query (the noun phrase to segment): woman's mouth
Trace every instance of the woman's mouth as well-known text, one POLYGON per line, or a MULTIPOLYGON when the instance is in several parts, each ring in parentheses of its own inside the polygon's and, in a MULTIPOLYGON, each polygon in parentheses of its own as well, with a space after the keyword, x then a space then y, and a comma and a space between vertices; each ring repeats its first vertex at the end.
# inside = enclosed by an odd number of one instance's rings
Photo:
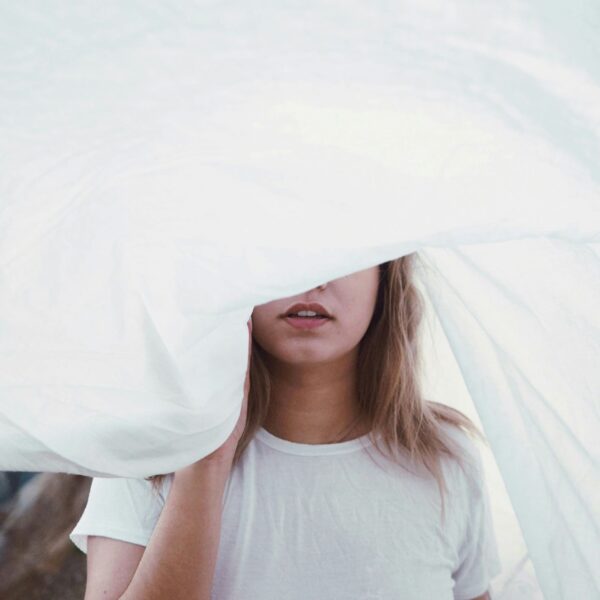
POLYGON ((323 326, 326 323, 331 320, 330 318, 321 316, 307 316, 287 315, 284 319, 287 323, 294 327, 298 329, 312 329, 323 326))

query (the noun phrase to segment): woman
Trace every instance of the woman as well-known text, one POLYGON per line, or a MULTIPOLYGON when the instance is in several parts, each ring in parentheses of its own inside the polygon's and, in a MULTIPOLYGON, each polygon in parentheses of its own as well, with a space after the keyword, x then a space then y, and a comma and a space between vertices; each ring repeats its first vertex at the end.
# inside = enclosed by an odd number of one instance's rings
POLYGON ((416 253, 335 280, 293 297, 277 300, 255 307, 250 322, 249 364, 241 415, 229 439, 210 455, 172 474, 142 479, 93 479, 88 506, 70 537, 87 555, 88 575, 85 599, 106 598, 288 599, 471 600, 488 598, 489 581, 500 569, 479 451, 467 433, 484 438, 465 414, 422 397, 419 387, 418 331, 424 303, 412 280, 416 253))

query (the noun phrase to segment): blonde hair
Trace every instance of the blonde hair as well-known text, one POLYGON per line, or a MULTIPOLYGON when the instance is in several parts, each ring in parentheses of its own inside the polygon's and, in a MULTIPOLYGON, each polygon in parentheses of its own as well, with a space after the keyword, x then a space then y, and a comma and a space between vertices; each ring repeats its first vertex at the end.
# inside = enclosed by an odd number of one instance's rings
MULTIPOLYGON (((401 465, 403 461, 396 455, 409 454, 410 460, 425 467, 435 478, 441 495, 443 520, 444 506, 444 494, 447 490, 440 462, 442 454, 456 460, 462 469, 465 456, 445 431, 444 424, 459 428, 486 443, 485 438, 475 424, 462 412, 444 404, 425 399, 420 388, 421 357, 418 337, 424 311, 424 302, 420 292, 413 282, 414 270, 419 256, 416 252, 379 265, 380 280, 375 309, 369 326, 360 342, 357 366, 358 395, 361 417, 371 428, 368 435, 377 451, 401 465), (378 442, 378 438, 383 442, 382 448, 378 442)), ((251 359, 247 422, 234 456, 232 467, 236 464, 258 428, 262 426, 268 413, 270 393, 270 378, 262 356, 264 351, 253 342, 251 359)), ((154 489, 158 490, 165 475, 155 475, 145 479, 151 480, 154 489)))

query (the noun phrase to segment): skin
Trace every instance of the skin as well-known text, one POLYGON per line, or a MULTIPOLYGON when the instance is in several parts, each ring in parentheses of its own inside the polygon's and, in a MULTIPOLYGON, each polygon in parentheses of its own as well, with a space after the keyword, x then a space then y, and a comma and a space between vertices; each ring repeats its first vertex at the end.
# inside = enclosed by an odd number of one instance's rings
POLYGON ((266 361, 272 384, 269 412, 263 427, 275 436, 294 442, 309 444, 328 444, 353 439, 368 432, 360 421, 357 404, 356 375, 358 345, 369 325, 374 312, 379 282, 379 267, 375 266, 328 282, 301 294, 280 299, 256 306, 252 314, 253 340, 267 353, 266 361), (310 330, 295 329, 281 317, 294 302, 313 302, 321 303, 333 317, 324 326, 310 330))

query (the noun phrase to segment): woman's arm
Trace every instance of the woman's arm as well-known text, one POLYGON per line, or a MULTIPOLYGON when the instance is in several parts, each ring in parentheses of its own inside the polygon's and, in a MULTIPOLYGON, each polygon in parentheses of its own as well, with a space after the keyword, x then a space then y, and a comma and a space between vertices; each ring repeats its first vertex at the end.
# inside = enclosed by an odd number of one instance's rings
POLYGON ((180 600, 210 600, 220 535, 224 489, 232 468, 235 451, 246 426, 252 347, 252 322, 251 317, 248 321, 248 359, 242 404, 239 418, 232 432, 222 445, 206 457, 175 472, 173 481, 163 509, 137 569, 121 600, 180 600))
POLYGON ((221 528, 222 502, 225 485, 231 469, 231 460, 201 460, 175 472, 171 488, 154 531, 134 575, 120 600, 148 600, 169 598, 175 600, 209 600, 211 592, 221 528))

